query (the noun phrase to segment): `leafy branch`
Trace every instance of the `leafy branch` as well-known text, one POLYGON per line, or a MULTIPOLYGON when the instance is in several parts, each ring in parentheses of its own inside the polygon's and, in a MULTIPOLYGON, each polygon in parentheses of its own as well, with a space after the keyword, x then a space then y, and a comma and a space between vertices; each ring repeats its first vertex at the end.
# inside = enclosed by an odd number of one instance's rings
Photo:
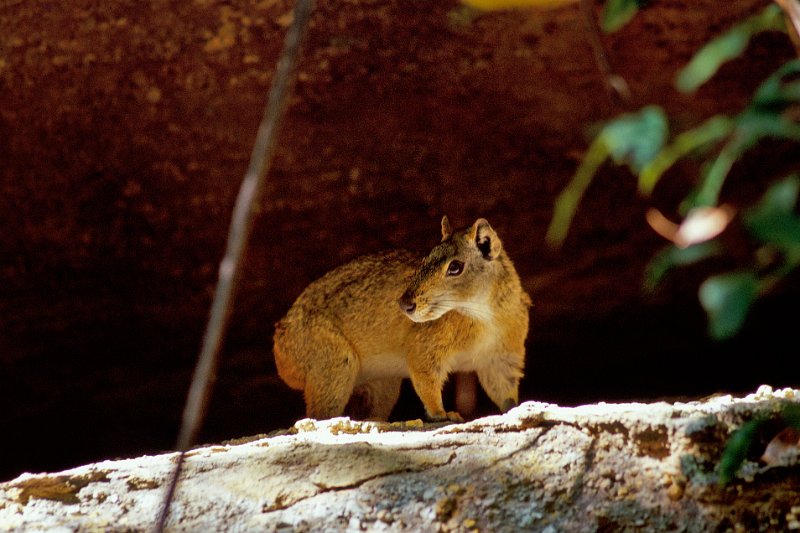
MULTIPOLYGON (((693 189, 687 195, 677 210, 684 218, 680 225, 671 222, 653 208, 647 213, 650 226, 673 242, 653 257, 646 269, 644 287, 652 291, 670 270, 727 253, 720 236, 733 217, 736 210, 720 203, 720 194, 732 169, 745 153, 766 138, 800 143, 800 60, 790 60, 760 84, 749 104, 735 116, 715 115, 689 130, 676 134, 671 142, 667 115, 659 106, 647 106, 636 112, 625 113, 605 124, 588 148, 573 177, 555 201, 553 216, 545 238, 552 247, 562 246, 582 198, 600 168, 608 162, 628 166, 637 177, 640 195, 649 197, 666 172, 680 160, 702 151, 710 155, 693 189)), ((800 217, 795 212, 800 191, 800 175, 792 174, 772 184, 756 204, 741 211, 740 222, 757 246, 747 267, 710 276, 699 286, 698 297, 709 318, 709 334, 716 339, 727 339, 738 333, 754 300, 767 293, 800 266, 800 217)), ((800 0, 776 0, 760 12, 740 22, 702 47, 676 76, 676 89, 691 94, 713 77, 724 64, 745 52, 754 35, 767 31, 787 32, 800 55, 800 0)), ((747 456, 765 420, 751 420, 732 434, 718 466, 721 486, 731 481, 747 456)), ((647 0, 606 0, 599 25, 603 32, 615 32, 627 24, 647 4, 647 0)), ((585 8, 588 0, 462 0, 468 5, 485 10, 527 7, 547 8, 580 1, 585 8)), ((788 405, 781 416, 788 427, 800 430, 800 405, 788 405)), ((608 67, 601 68, 609 85, 617 78, 608 67)), ((598 37, 592 40, 596 50, 601 42, 598 37)))
MULTIPOLYGON (((716 115, 695 127, 676 135, 668 142, 670 136, 667 116, 661 107, 647 106, 636 112, 623 114, 607 123, 593 141, 572 179, 555 201, 554 214, 545 239, 552 247, 559 247, 563 244, 582 197, 601 166, 609 160, 618 165, 627 165, 637 177, 639 191, 645 197, 649 196, 666 172, 678 161, 701 151, 710 154, 694 187, 678 207, 684 221, 675 225, 656 212, 647 218, 654 229, 674 242, 652 259, 645 275, 645 287, 652 290, 673 267, 688 265, 726 252, 718 237, 732 218, 730 206, 720 206, 720 193, 734 165, 749 150, 766 138, 800 143, 800 125, 797 111, 800 106, 800 60, 791 60, 761 83, 747 107, 735 116, 716 115)), ((708 316, 710 335, 716 339, 730 338, 740 329, 751 305, 757 298, 767 293, 800 265, 800 219, 795 214, 800 178, 794 174, 773 185, 757 205, 744 211, 741 220, 746 230, 759 245, 748 268, 710 276, 699 288, 699 299, 708 316)), ((759 13, 748 18, 706 44, 677 75, 676 84, 680 91, 692 92, 711 79, 721 65, 744 52, 753 35, 765 31, 787 31, 783 10, 776 4, 770 4, 759 13)), ((634 0, 609 0, 605 6, 603 28, 609 30, 620 28, 643 4, 634 0)))

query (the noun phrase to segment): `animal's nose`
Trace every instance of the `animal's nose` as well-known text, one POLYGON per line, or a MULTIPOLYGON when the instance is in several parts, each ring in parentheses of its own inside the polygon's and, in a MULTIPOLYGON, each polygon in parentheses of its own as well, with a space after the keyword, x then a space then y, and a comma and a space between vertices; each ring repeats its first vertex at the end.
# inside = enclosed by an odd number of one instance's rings
POLYGON ((405 292, 398 300, 398 303, 402 311, 408 314, 410 314, 414 312, 416 308, 416 303, 413 296, 409 292, 405 292))

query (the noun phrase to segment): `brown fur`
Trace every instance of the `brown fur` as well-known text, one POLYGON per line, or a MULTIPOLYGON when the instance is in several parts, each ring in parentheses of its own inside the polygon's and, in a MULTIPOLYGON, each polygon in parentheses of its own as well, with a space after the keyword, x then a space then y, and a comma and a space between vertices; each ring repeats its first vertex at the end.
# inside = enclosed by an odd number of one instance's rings
POLYGON ((530 300, 497 235, 485 219, 479 219, 470 227, 453 233, 446 216, 442 221, 442 241, 425 257, 401 250, 361 257, 334 270, 309 285, 275 328, 274 351, 279 376, 292 388, 304 391, 307 417, 323 419, 342 415, 351 398, 360 405, 359 414, 367 418, 386 420, 397 400, 402 379, 409 376, 430 420, 461 420, 459 413, 444 411, 441 392, 449 372, 475 371, 484 390, 503 412, 518 403, 518 383, 523 375, 530 300), (463 263, 462 272, 457 274, 457 262, 463 263))

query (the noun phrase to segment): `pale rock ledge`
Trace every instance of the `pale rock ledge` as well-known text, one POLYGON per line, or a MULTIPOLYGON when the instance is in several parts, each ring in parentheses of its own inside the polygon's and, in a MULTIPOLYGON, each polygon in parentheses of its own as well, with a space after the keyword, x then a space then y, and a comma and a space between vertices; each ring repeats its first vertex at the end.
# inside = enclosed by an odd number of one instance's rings
MULTIPOLYGON (((302 420, 284 434, 198 448, 189 454, 168 525, 170 531, 535 531, 545 532, 646 531, 782 531, 800 527, 800 466, 796 463, 769 468, 753 459, 745 462, 736 481, 721 489, 714 470, 729 433, 746 421, 759 416, 778 423, 785 402, 800 402, 800 390, 762 388, 744 398, 722 396, 691 403, 599 404, 571 408, 528 402, 505 414, 456 425, 433 427, 416 422, 385 424, 335 419, 323 422, 302 420)), ((97 463, 54 474, 26 474, 0 485, 0 531, 146 531, 152 529, 176 453, 97 463)))

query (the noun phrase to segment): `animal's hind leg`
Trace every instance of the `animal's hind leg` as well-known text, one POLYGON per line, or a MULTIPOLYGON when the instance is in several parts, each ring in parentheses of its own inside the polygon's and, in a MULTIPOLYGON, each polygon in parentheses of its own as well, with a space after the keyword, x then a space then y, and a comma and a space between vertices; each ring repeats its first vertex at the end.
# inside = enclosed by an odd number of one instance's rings
POLYGON ((362 383, 356 387, 352 397, 347 405, 346 413, 353 418, 383 421, 387 420, 400 394, 402 378, 384 378, 362 383))
POLYGON ((478 369, 476 373, 483 388, 491 400, 504 412, 516 406, 518 402, 518 390, 519 382, 523 375, 524 355, 511 353, 497 355, 488 365, 478 369))
POLYGON ((334 332, 325 332, 325 334, 316 334, 313 344, 315 351, 313 355, 313 363, 307 372, 304 391, 306 406, 306 416, 320 420, 343 415, 345 407, 353 391, 359 368, 359 363, 356 355, 353 351, 349 342, 340 335, 334 332))

